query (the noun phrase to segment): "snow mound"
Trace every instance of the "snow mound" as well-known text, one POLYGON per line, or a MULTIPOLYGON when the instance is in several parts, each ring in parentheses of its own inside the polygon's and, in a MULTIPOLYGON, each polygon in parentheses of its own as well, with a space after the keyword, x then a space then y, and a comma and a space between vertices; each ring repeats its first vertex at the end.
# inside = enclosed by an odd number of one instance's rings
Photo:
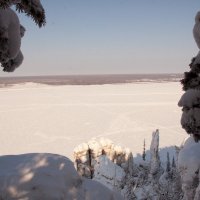
POLYGON ((200 101, 200 90, 194 89, 188 89, 182 96, 178 104, 181 107, 183 107, 183 111, 181 119, 181 123, 182 127, 186 130, 187 133, 192 134, 193 134, 196 141, 200 140, 199 139, 200 131, 200 107, 199 109, 200 101))
POLYGON ((99 183, 92 180, 87 180, 79 176, 74 167, 72 162, 67 158, 63 156, 52 154, 48 154, 29 154, 9 156, 4 156, 0 157, 0 199, 13 200, 13 199, 28 200, 70 200, 74 199, 81 200, 87 199, 88 200, 96 199, 98 200, 103 199, 107 200, 114 199, 122 199, 121 196, 113 192, 104 186, 99 183))
POLYGON ((112 189, 117 188, 121 188, 123 184, 123 182, 125 178, 125 173, 123 169, 124 168, 122 168, 111 161, 104 155, 105 156, 100 156, 94 168, 94 176, 93 180, 99 181, 100 182, 105 185, 109 188, 112 189))
POLYGON ((190 109, 186 111, 186 110, 182 113, 181 122, 182 127, 190 134, 195 134, 200 135, 200 108, 192 108, 190 109))
POLYGON ((186 141, 184 145, 179 154, 178 161, 178 166, 180 171, 182 182, 182 188, 184 192, 184 195, 185 199, 196 199, 194 200, 200 199, 200 186, 199 182, 200 178, 199 176, 200 164, 200 143, 195 142, 194 138, 193 137, 189 137, 186 141))
POLYGON ((200 91, 196 89, 190 89, 186 91, 182 96, 178 103, 178 106, 182 107, 186 107, 191 108, 199 105, 200 103, 200 91))

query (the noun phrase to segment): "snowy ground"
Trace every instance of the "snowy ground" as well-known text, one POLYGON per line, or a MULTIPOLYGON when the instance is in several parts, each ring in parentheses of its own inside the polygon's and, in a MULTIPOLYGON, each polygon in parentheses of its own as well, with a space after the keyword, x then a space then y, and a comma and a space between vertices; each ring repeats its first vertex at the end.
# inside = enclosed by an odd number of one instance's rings
POLYGON ((182 93, 180 82, 172 82, 170 83, 150 83, 128 84, 99 85, 81 86, 65 85, 67 86, 52 86, 29 83, 6 88, 0 88, 0 97, 1 101, 0 108, 0 129, 1 143, 0 154, 14 154, 34 152, 48 152, 61 154, 73 159, 73 150, 75 146, 94 137, 105 137, 114 141, 114 143, 130 148, 133 152, 134 157, 138 153, 142 153, 143 141, 145 138, 147 149, 149 149, 152 131, 156 129, 160 129, 160 147, 163 148, 175 145, 179 145, 184 139, 187 136, 180 124, 181 110, 177 105, 179 99, 182 93))

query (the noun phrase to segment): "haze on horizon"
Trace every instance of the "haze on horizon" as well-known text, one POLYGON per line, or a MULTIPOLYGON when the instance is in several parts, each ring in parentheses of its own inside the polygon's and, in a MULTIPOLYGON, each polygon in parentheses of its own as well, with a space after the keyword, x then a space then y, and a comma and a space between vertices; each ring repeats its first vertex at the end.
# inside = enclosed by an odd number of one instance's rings
POLYGON ((22 42, 22 49, 25 58, 23 63, 15 72, 10 74, 1 72, 0 76, 16 76, 53 75, 86 74, 102 74, 167 73, 182 73, 188 69, 188 65, 192 57, 196 55, 198 50, 193 38, 192 31, 194 23, 194 18, 200 6, 199 0, 188 1, 188 0, 168 0, 163 1, 153 0, 148 1, 144 0, 72 0, 62 0, 56 1, 41 0, 46 11, 47 23, 45 27, 41 29, 37 28, 32 20, 24 15, 20 15, 21 24, 26 27, 26 32, 22 42))

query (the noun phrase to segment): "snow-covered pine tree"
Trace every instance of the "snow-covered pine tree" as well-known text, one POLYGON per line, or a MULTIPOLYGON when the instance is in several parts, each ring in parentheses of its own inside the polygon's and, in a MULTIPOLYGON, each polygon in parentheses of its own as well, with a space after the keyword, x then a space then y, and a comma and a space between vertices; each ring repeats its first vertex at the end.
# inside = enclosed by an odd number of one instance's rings
POLYGON ((0 61, 2 68, 3 66, 3 71, 8 72, 13 72, 16 68, 20 66, 23 61, 23 55, 20 49, 21 45, 21 39, 24 35, 25 31, 25 28, 21 25, 18 17, 16 13, 12 8, 16 7, 17 12, 24 13, 28 16, 32 17, 32 18, 39 27, 43 26, 46 22, 45 17, 45 12, 40 0, 0 0, 0 61))
MULTIPOLYGON (((191 60, 193 61, 189 64, 190 68, 189 72, 184 72, 184 77, 181 81, 181 82, 183 86, 183 90, 186 91, 181 98, 178 104, 181 107, 183 107, 182 112, 183 110, 183 112, 181 120, 182 127, 185 129, 188 134, 192 134, 196 142, 200 140, 200 53, 198 53, 196 57, 191 60)), ((196 42, 198 47, 200 47, 200 12, 198 12, 195 18, 195 23, 193 31, 194 38, 196 42)))
MULTIPOLYGON (((196 57, 192 59, 190 66, 190 71, 184 73, 184 77, 181 82, 183 85, 183 89, 185 92, 182 96, 178 104, 182 108, 183 114, 182 112, 181 122, 182 126, 186 131, 187 133, 191 135, 185 142, 179 153, 178 161, 178 165, 181 177, 182 188, 184 195, 183 199, 190 200, 188 199, 200 200, 200 176, 199 172, 200 168, 200 156, 199 158, 200 150, 200 142, 199 144, 200 136, 200 50, 196 57)), ((200 49, 200 12, 197 12, 195 19, 195 24, 193 30, 193 35, 199 49, 200 49)))

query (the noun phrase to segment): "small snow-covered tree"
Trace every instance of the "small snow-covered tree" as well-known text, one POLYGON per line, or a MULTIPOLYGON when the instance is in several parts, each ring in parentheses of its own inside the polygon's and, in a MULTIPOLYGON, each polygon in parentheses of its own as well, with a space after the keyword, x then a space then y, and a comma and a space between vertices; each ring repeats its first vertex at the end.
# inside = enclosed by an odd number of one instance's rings
POLYGON ((23 63, 23 55, 20 49, 21 45, 21 39, 24 35, 25 31, 25 28, 21 25, 18 17, 16 13, 11 7, 11 6, 15 7, 18 12, 20 13, 24 13, 28 16, 32 17, 32 18, 39 27, 41 27, 46 24, 45 16, 45 12, 40 0, 0 0, 0 61, 2 68, 3 66, 3 71, 8 72, 12 72, 23 63))
POLYGON ((144 138, 143 149, 142 157, 145 162, 146 159, 146 145, 145 140, 144 138))
POLYGON ((176 169, 176 165, 175 160, 173 155, 172 164, 172 169, 176 169))
POLYGON ((150 149, 150 174, 153 178, 154 177, 158 174, 160 173, 161 167, 160 163, 159 148, 159 130, 156 130, 156 131, 152 133, 152 139, 150 149))
POLYGON ((166 171, 169 172, 171 171, 171 166, 170 161, 169 152, 167 152, 167 158, 166 171))

